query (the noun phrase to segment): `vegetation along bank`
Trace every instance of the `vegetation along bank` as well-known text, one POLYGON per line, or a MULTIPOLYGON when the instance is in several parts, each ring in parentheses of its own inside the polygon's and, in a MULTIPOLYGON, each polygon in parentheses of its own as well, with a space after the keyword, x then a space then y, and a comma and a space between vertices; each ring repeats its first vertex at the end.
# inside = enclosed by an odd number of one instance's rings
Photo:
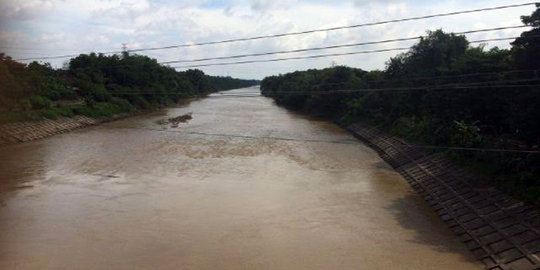
POLYGON ((187 98, 204 96, 212 92, 256 85, 258 81, 206 75, 201 70, 190 70, 179 72, 172 68, 160 65, 155 59, 125 52, 121 55, 84 54, 70 60, 63 69, 54 69, 48 64, 33 62, 27 65, 13 60, 0 53, 0 124, 24 121, 34 121, 46 118, 54 120, 60 117, 71 117, 78 115, 93 118, 109 118, 114 115, 149 110, 175 103, 187 98))
POLYGON ((408 51, 388 60, 384 70, 367 71, 341 66, 318 70, 301 71, 265 78, 261 84, 262 93, 275 99, 277 103, 292 109, 328 118, 345 125, 357 122, 368 123, 382 130, 409 140, 418 145, 424 145, 443 152, 455 161, 469 167, 483 175, 501 190, 524 201, 540 205, 540 155, 536 153, 540 148, 540 11, 539 6, 531 16, 522 16, 522 22, 534 28, 522 33, 520 37, 514 40, 510 49, 485 49, 482 45, 472 46, 465 36, 446 33, 440 30, 430 32, 408 51))

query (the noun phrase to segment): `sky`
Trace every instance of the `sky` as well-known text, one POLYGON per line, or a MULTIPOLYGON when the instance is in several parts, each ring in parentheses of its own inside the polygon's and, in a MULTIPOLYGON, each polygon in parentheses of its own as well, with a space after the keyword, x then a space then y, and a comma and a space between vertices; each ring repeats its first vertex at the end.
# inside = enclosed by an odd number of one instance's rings
MULTIPOLYGON (((529 1, 503 0, 462 0, 442 1, 414 0, 311 0, 307 1, 295 0, 80 0, 0 0, 0 50, 15 59, 106 51, 121 50, 123 43, 129 49, 223 40, 342 26, 465 10, 523 3, 529 1)), ((427 30, 441 29, 448 32, 458 32, 479 29, 520 25, 520 15, 530 15, 534 10, 534 5, 523 7, 390 24, 277 38, 144 52, 137 52, 162 61, 182 60, 297 49, 400 38, 414 37, 425 34, 427 30)), ((383 69, 387 60, 400 52, 390 52, 238 65, 200 67, 206 74, 251 79, 261 79, 266 76, 313 68, 325 68, 334 65, 344 65, 368 70, 383 69)), ((406 47, 413 45, 414 41, 401 42, 281 55, 262 56, 248 59, 266 59, 406 47)), ((526 29, 508 29, 503 31, 479 33, 467 35, 469 40, 517 36, 526 29)), ((509 40, 483 44, 487 47, 509 48, 509 40)), ((59 69, 70 58, 46 60, 59 69)), ((218 63, 232 60, 214 60, 203 63, 218 63)))

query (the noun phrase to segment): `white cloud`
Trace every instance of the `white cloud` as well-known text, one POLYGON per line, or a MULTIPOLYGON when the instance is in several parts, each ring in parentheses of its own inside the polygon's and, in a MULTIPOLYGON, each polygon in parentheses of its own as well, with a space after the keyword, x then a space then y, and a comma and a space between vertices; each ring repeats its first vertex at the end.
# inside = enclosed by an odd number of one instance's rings
POLYGON ((251 8, 256 11, 264 12, 275 9, 285 9, 289 8, 294 5, 297 1, 293 0, 251 0, 251 8))
MULTIPOLYGON (((118 50, 122 43, 127 43, 129 48, 138 48, 229 39, 349 25, 467 9, 509 4, 511 0, 476 1, 464 7, 465 0, 434 2, 421 1, 363 1, 359 0, 327 2, 322 0, 306 1, 233 0, 225 3, 215 0, 202 1, 186 0, 182 1, 116 0, 29 0, 21 4, 20 0, 4 0, 0 6, 4 10, 9 10, 11 18, 0 27, 0 41, 9 47, 34 47, 35 51, 11 49, 6 52, 16 58, 40 55, 56 55, 64 51, 82 52, 100 49, 118 50)), ((270 39, 168 50, 154 51, 149 54, 161 61, 197 58, 325 46, 329 45, 417 36, 425 33, 427 29, 433 30, 441 28, 447 31, 459 31, 519 24, 519 16, 532 12, 532 7, 475 14, 399 23, 270 39)), ((299 69, 318 68, 330 66, 333 59, 336 63, 368 69, 383 68, 386 60, 397 52, 308 60, 202 68, 210 74, 260 78, 267 75, 287 72, 299 69)), ((412 42, 400 42, 353 48, 298 54, 303 55, 367 50, 408 46, 412 42)), ((518 35, 521 29, 512 30, 471 35, 471 38, 485 38, 518 35)), ((293 56, 289 54, 274 56, 278 58, 293 56)), ((503 47, 505 43, 493 43, 503 47)), ((60 65, 63 59, 53 63, 60 65)), ((257 59, 268 59, 273 57, 269 56, 257 59)))
POLYGON ((66 37, 67 36, 63 33, 56 33, 52 34, 42 34, 40 38, 41 41, 44 42, 58 42, 65 39, 66 37))
POLYGON ((385 5, 391 3, 396 2, 396 0, 380 0, 376 1, 366 0, 355 0, 353 1, 356 6, 360 6, 360 7, 365 5, 372 4, 385 5))
POLYGON ((93 7, 95 8, 91 11, 94 18, 113 18, 119 20, 126 19, 133 20, 139 16, 143 15, 148 12, 151 7, 150 3, 145 0, 124 0, 120 1, 114 1, 106 2, 98 1, 98 4, 93 7))
POLYGON ((3 16, 9 19, 16 20, 27 20, 34 19, 48 12, 50 12, 55 9, 55 4, 50 0, 30 0, 28 1, 19 1, 15 2, 11 1, 4 1, 0 2, 0 10, 3 16))

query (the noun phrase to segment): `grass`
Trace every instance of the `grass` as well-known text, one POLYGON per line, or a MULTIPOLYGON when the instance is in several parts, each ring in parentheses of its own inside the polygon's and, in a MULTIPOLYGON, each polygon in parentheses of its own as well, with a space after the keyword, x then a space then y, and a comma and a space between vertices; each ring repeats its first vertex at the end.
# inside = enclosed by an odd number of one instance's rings
MULTIPOLYGON (((454 150, 441 150, 450 159, 461 166, 466 168, 487 180, 489 184, 497 188, 501 191, 515 198, 540 207, 540 173, 538 169, 540 162, 538 157, 533 157, 518 153, 476 152, 466 152, 454 150)), ((493 143, 497 141, 488 136, 468 130, 457 129, 432 122, 428 119, 404 119, 396 121, 392 124, 383 128, 391 134, 409 140, 414 143, 436 145, 463 146, 481 148, 506 148, 493 143)))
POLYGON ((82 115, 93 118, 111 118, 116 114, 133 112, 136 108, 125 100, 115 100, 111 102, 100 102, 94 103, 90 106, 82 105, 76 105, 57 107, 53 107, 45 109, 35 110, 30 111, 8 112, 0 113, 0 124, 5 124, 26 121, 38 121, 44 118, 55 120, 61 117, 67 117, 71 118, 75 115, 82 115))
POLYGON ((0 124, 7 124, 17 122, 33 120, 24 112, 3 112, 1 113, 0 114, 0 124))
MULTIPOLYGON (((515 198, 531 204, 540 207, 540 176, 531 169, 527 169, 527 167, 534 167, 535 161, 529 161, 530 164, 523 165, 522 169, 507 170, 506 165, 499 162, 489 161, 483 160, 477 156, 472 156, 453 151, 446 151, 446 156, 457 164, 468 169, 477 174, 487 179, 490 184, 509 195, 515 198)), ((514 160, 519 157, 514 157, 508 156, 507 159, 514 160)))

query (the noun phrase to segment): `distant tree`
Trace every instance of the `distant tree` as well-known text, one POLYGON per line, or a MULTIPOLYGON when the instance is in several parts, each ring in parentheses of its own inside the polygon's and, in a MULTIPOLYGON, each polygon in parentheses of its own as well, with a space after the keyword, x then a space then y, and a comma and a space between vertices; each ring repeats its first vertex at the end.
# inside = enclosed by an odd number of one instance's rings
POLYGON ((435 31, 427 31, 428 35, 424 37, 407 52, 392 58, 387 62, 387 73, 389 77, 420 76, 428 76, 441 74, 449 69, 449 66, 456 62, 460 57, 464 55, 468 48, 469 44, 465 36, 445 33, 440 29, 435 31))
POLYGON ((8 100, 13 99, 19 97, 22 93, 22 87, 21 83, 17 79, 10 71, 7 65, 5 59, 0 60, 0 97, 3 101, 2 104, 4 108, 10 104, 7 104, 8 100))
MULTIPOLYGON (((185 72, 178 72, 174 69, 160 65, 156 60, 143 55, 131 54, 125 52, 121 55, 83 54, 71 59, 64 65, 64 69, 53 69, 49 63, 42 64, 38 62, 33 62, 27 65, 14 61, 4 54, 0 54, 0 106, 5 107, 10 104, 14 104, 8 110, 20 108, 39 111, 45 115, 54 115, 59 100, 86 100, 86 106, 74 108, 61 108, 66 115, 81 114, 94 117, 107 116, 122 112, 130 111, 136 108, 147 109, 176 102, 183 98, 202 95, 218 89, 224 90, 245 86, 254 85, 259 82, 254 81, 233 79, 229 77, 217 77, 209 76, 198 70, 192 70, 185 72)), ((7 110, 0 107, 0 111, 7 110)))
POLYGON ((518 68, 529 69, 539 69, 540 67, 540 3, 536 4, 537 9, 529 16, 522 16, 521 19, 524 24, 534 27, 532 30, 523 32, 512 44, 514 46, 513 51, 516 64, 518 68))

